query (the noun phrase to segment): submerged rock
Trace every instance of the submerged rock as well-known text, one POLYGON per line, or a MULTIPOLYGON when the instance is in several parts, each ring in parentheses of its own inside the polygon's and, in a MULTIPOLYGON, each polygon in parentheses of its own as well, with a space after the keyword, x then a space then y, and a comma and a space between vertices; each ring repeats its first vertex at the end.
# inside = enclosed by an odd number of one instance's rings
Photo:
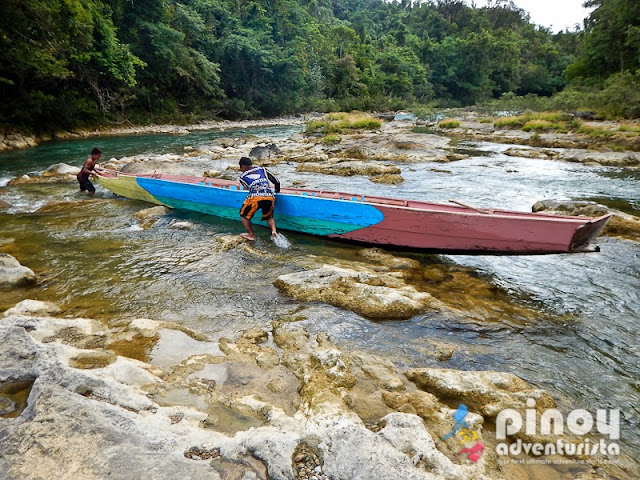
POLYGON ((395 175, 383 174, 385 175, 373 176, 368 177, 372 182, 377 183, 394 185, 403 182, 404 178, 400 175, 395 175))
POLYGON ((176 222, 171 224, 170 228, 174 230, 178 230, 185 231, 193 230, 195 229, 195 225, 193 223, 185 221, 180 221, 182 222, 176 222))
POLYGON ((153 226, 157 222, 160 217, 167 214, 170 210, 169 208, 162 206, 157 206, 138 211, 134 215, 140 222, 143 229, 147 229, 153 226))
POLYGON ((223 235, 214 237, 214 241, 217 243, 216 250, 224 252, 230 250, 246 243, 248 241, 242 237, 238 235, 223 235))
POLYGON ((318 269, 282 275, 274 282, 275 286, 288 296, 300 301, 319 301, 350 310, 369 318, 380 318, 395 319, 409 318, 421 312, 435 309, 440 310, 446 307, 428 293, 420 292, 393 276, 388 276, 370 271, 359 271, 326 265, 318 269))
POLYGON ((37 275, 30 269, 21 265, 18 260, 6 253, 0 253, 0 288, 7 288, 34 285, 37 281, 37 275))

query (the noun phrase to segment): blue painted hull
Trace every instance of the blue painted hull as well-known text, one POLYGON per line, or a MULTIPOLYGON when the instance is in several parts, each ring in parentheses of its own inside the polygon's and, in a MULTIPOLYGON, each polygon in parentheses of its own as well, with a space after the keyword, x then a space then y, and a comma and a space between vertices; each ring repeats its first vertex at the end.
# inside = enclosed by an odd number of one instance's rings
MULTIPOLYGON (((278 194, 276 199, 274 213, 279 228, 323 236, 344 234, 374 225, 382 221, 385 216, 373 206, 357 201, 328 199, 305 195, 285 194, 278 194)), ((231 219, 240 219, 239 212, 248 192, 233 186, 226 188, 202 184, 190 184, 150 178, 138 177, 137 184, 161 203, 174 208, 184 209, 231 219)), ((254 221, 261 222, 256 215, 254 221)))

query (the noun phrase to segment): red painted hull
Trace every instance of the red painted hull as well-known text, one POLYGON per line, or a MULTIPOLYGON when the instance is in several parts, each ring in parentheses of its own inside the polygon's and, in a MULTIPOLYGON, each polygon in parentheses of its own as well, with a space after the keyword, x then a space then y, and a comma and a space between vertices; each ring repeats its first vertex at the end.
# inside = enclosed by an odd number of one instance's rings
POLYGON ((435 251, 467 253, 522 254, 565 253, 577 251, 586 246, 600 231, 609 219, 611 215, 595 219, 580 217, 563 217, 505 212, 484 214, 473 211, 462 211, 416 210, 394 207, 379 207, 385 217, 383 221, 372 227, 336 236, 343 239, 364 243, 372 243, 397 246, 403 248, 435 251))
MULTIPOLYGON (((609 214, 598 218, 568 216, 500 210, 485 210, 469 207, 380 197, 366 196, 363 202, 374 206, 384 215, 384 219, 378 224, 362 229, 329 237, 358 243, 443 253, 488 254, 545 254, 589 251, 589 244, 600 232, 613 215, 609 214)), ((305 193, 327 198, 353 198, 354 194, 342 192, 328 192, 303 189, 283 189, 281 193, 305 193)))

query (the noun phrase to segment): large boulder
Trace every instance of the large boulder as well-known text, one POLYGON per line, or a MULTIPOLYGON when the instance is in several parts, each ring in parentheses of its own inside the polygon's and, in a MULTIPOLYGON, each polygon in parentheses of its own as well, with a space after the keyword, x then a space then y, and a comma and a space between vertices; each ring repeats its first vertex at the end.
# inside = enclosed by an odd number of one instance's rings
POLYGON ((525 158, 538 159, 556 159, 560 157, 559 153, 551 150, 528 149, 522 148, 510 148, 502 152, 506 155, 509 156, 525 158))
MULTIPOLYGON (((2 419, 0 470, 6 480, 46 478, 123 479, 146 476, 159 479, 170 479, 181 477, 200 479, 219 478, 205 462, 195 462, 184 457, 178 443, 180 437, 167 431, 153 431, 154 417, 150 409, 156 406, 143 396, 132 392, 131 388, 116 381, 98 378, 91 370, 70 368, 66 360, 74 351, 69 347, 48 345, 34 341, 23 328, 12 326, 0 326, 0 385, 13 390, 22 389, 28 397, 28 404, 15 405, 17 418, 2 419)), ((135 368, 148 375, 133 361, 120 359, 119 369, 135 368)))
POLYGON ((325 265, 322 268, 282 275, 273 284, 285 294, 299 301, 314 301, 327 303, 345 309, 350 310, 369 318, 404 319, 409 318, 421 312, 436 309, 440 310, 445 308, 440 302, 427 293, 417 291, 414 287, 408 285, 396 276, 382 274, 371 271, 360 271, 325 265))
POLYGON ((41 176, 46 177, 68 176, 72 175, 74 178, 80 170, 80 168, 63 163, 59 163, 50 166, 46 170, 42 172, 41 176))
POLYGON ((314 172, 329 175, 347 176, 362 175, 368 176, 399 175, 402 169, 394 165, 373 161, 351 160, 329 160, 331 161, 321 163, 313 162, 307 162, 298 164, 296 168, 296 172, 314 172))
POLYGON ((16 315, 49 315, 59 313, 60 309, 55 303, 28 299, 22 301, 6 311, 4 314, 5 316, 16 315))
POLYGON ((543 200, 535 203, 532 208, 532 212, 543 212, 556 213, 565 215, 598 217, 606 214, 611 213, 609 208, 596 202, 586 201, 574 201, 568 200, 564 201, 552 200, 543 200))
POLYGON ((640 218, 605 206, 591 201, 571 201, 543 200, 535 203, 532 208, 532 212, 544 212, 553 214, 564 215, 597 217, 612 213, 615 215, 602 231, 602 235, 609 235, 620 236, 635 240, 640 239, 640 218))
POLYGON ((25 286, 35 284, 37 281, 37 275, 30 269, 21 265, 15 258, 8 254, 4 253, 0 253, 0 288, 15 287, 25 286))
POLYGON ((272 143, 265 146, 257 146, 252 148, 249 154, 250 158, 258 160, 263 160, 267 159, 273 155, 278 155, 281 153, 279 148, 274 144, 272 143))

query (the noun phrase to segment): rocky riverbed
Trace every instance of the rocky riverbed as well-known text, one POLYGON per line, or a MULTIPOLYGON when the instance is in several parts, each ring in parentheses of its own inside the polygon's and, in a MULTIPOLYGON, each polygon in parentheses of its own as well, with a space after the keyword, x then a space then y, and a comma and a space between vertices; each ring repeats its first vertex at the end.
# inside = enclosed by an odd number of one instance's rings
MULTIPOLYGON (((469 112, 458 115, 454 114, 453 118, 445 122, 425 121, 416 123, 434 132, 456 139, 464 139, 527 146, 532 148, 513 147, 504 152, 508 155, 527 158, 553 159, 581 163, 592 166, 605 165, 624 167, 636 167, 640 165, 640 127, 637 122, 595 121, 597 120, 582 121, 570 114, 566 114, 556 124, 545 120, 529 129, 520 128, 526 120, 516 123, 518 117, 509 117, 514 119, 514 125, 509 125, 508 119, 502 123, 500 117, 488 117, 469 112)), ((536 115, 531 113, 533 123, 536 115)), ((561 114, 551 114, 557 117, 561 114)))
MULTIPOLYGON (((538 412, 554 407, 559 399, 512 374, 486 368, 492 355, 486 346, 458 342, 470 326, 477 328, 478 342, 499 332, 527 335, 531 325, 554 329, 557 322, 572 322, 569 314, 545 321, 555 313, 505 287, 501 279, 441 258, 419 258, 364 248, 281 251, 225 233, 203 233, 212 226, 159 207, 123 202, 104 194, 82 201, 67 196, 29 206, 26 214, 9 191, 54 192, 58 184, 75 190, 75 167, 58 163, 45 170, 16 175, 0 193, 0 214, 19 216, 16 227, 34 220, 53 243, 69 242, 88 259, 98 258, 105 274, 92 265, 78 267, 87 278, 88 289, 50 289, 65 261, 74 263, 76 254, 42 264, 30 263, 33 247, 27 235, 0 239, 0 290, 6 310, 0 322, 0 467, 9 479, 70 478, 126 478, 319 479, 399 478, 422 479, 597 479, 634 478, 636 466, 610 456, 544 457, 550 464, 522 455, 502 459, 496 451, 496 414, 507 407, 523 413, 532 398, 538 412), (419 342, 423 363, 343 345, 333 334, 358 326, 353 335, 369 336, 382 321, 397 321, 396 330, 410 329, 410 319, 421 315, 454 328, 452 337, 404 339, 411 349, 419 342), (255 327, 213 332, 187 326, 201 299, 188 291, 207 289, 206 323, 250 321, 255 327), (127 302, 127 298, 180 310, 172 322, 158 317, 138 318, 107 302, 127 302), (441 440, 455 427, 454 415, 461 404, 468 406, 465 434, 484 449, 464 452, 460 434, 441 440), (111 230, 141 233, 127 245, 84 235, 95 228, 107 236, 111 230), (128 258, 122 251, 148 242, 171 245, 128 258), (127 289, 126 282, 139 282, 138 276, 169 277, 167 291, 160 282, 127 289), (480 368, 457 370, 448 362, 477 355, 480 368), (212 285, 212 271, 226 280, 222 301, 212 285), (358 321, 342 325, 332 317, 357 317, 358 321), (244 291, 247 282, 255 288, 256 302, 244 291), (99 217, 114 217, 104 225, 99 217), (264 315, 265 305, 275 313, 264 315)), ((436 175, 450 175, 451 164, 483 153, 451 136, 415 132, 413 122, 391 121, 374 130, 341 134, 338 143, 300 133, 277 139, 262 135, 234 135, 184 147, 179 152, 103 158, 103 166, 129 172, 160 172, 237 179, 237 158, 250 155, 256 163, 272 167, 287 185, 339 180, 376 183, 375 188, 396 188, 414 180, 417 165, 436 175)), ((584 170, 606 164, 635 169, 629 158, 637 153, 544 147, 513 147, 504 154, 513 159, 579 162, 584 170)), ((536 203, 534 210, 593 216, 616 212, 607 234, 624 238, 625 245, 638 245, 638 216, 596 203, 559 200, 536 203)), ((516 433, 508 441, 556 442, 557 438, 516 433)))
POLYGON ((7 479, 63 478, 88 479, 150 477, 157 479, 192 478, 251 479, 521 479, 608 478, 601 468, 584 464, 565 471, 544 465, 534 468, 499 463, 489 436, 497 412, 508 407, 524 411, 527 399, 535 399, 540 410, 556 405, 548 393, 531 387, 514 375, 496 372, 467 372, 434 368, 401 369, 388 360, 364 352, 339 350, 326 335, 311 335, 291 317, 283 317, 265 328, 243 331, 237 338, 212 341, 180 326, 146 319, 119 320, 105 323, 85 318, 69 318, 55 305, 26 300, 7 312, 0 322, 0 397, 3 407, 0 422, 0 467, 7 479), (441 441, 453 428, 456 406, 464 401, 471 410, 465 420, 471 436, 484 445, 484 454, 474 461, 459 453, 461 449, 457 436, 441 441))

